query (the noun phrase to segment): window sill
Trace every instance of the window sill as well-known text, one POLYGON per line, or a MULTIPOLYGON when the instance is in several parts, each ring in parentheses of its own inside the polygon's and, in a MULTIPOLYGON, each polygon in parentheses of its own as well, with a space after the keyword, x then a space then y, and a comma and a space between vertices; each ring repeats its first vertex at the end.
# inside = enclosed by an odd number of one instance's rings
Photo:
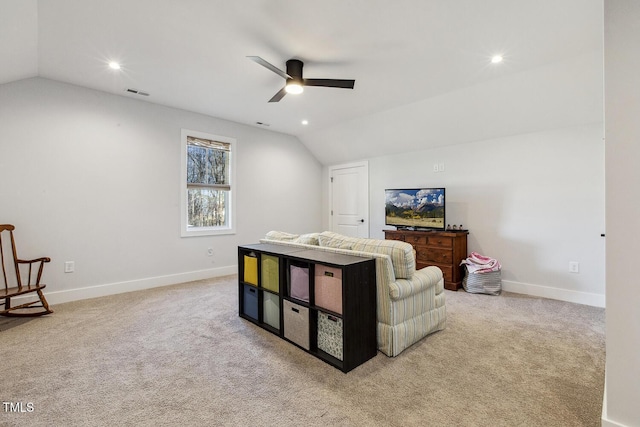
POLYGON ((194 237, 203 236, 226 235, 231 235, 236 233, 235 228, 225 228, 219 227, 221 228, 215 227, 217 228, 198 228, 183 230, 181 233, 181 237, 194 237))

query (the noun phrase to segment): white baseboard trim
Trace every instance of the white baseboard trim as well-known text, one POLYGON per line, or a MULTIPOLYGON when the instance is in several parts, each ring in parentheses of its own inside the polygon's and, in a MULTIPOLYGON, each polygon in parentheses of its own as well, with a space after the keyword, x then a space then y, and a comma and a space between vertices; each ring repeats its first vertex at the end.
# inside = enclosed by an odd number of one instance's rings
POLYGON ((563 289, 559 288, 537 285, 505 280, 502 280, 502 289, 505 291, 553 299, 604 308, 605 306, 605 295, 563 289))
POLYGON ((603 416, 601 420, 601 426, 604 427, 628 427, 624 425, 616 422, 614 421, 608 420, 603 416))
POLYGON ((134 280, 66 290, 45 292, 48 303, 52 305, 74 301, 105 296, 159 287, 223 276, 237 274, 237 266, 230 266, 204 270, 134 280))
POLYGON ((605 380, 603 398, 603 403, 601 421, 601 427, 627 427, 627 426, 614 421, 608 419, 607 406, 607 375, 605 369, 605 380))

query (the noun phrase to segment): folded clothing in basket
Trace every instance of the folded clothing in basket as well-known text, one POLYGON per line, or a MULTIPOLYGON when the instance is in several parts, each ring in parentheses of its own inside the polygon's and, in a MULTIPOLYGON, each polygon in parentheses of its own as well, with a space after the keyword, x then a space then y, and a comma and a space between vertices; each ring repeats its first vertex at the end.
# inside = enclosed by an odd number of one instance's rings
POLYGON ((501 267, 500 263, 495 259, 482 255, 476 252, 472 252, 466 259, 461 262, 461 265, 466 265, 467 271, 472 274, 475 273, 486 273, 491 272, 500 271, 501 267))

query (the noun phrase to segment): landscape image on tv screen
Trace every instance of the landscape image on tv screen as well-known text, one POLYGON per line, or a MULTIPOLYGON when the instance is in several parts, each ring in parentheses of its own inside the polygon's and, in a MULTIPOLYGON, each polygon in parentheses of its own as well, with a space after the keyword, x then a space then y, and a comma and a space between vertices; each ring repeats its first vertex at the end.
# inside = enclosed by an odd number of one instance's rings
POLYGON ((424 188, 422 189, 389 189, 385 190, 385 224, 402 228, 407 227, 437 229, 445 230, 445 188, 424 188))

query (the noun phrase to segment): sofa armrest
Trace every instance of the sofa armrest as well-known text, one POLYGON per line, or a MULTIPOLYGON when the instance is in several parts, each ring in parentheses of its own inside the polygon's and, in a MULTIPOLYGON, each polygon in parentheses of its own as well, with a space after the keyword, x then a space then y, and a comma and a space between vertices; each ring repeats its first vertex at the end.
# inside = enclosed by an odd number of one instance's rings
POLYGON ((441 281, 443 285, 443 274, 439 267, 433 266, 429 266, 415 272, 411 279, 397 279, 393 282, 389 283, 389 288, 390 298, 393 300, 400 300, 411 296, 421 292, 433 286, 435 286, 441 281))

